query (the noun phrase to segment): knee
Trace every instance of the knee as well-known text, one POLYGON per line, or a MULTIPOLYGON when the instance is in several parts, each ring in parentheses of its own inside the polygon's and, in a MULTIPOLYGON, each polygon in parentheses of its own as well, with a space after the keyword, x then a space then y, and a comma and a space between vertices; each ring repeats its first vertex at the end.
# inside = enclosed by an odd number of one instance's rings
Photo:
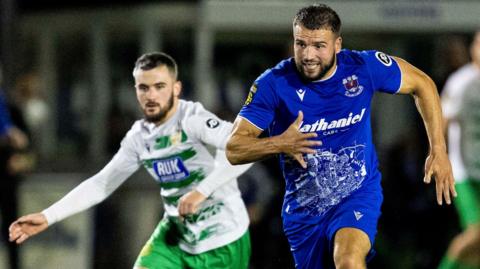
POLYGON ((457 258, 472 251, 480 251, 480 226, 473 226, 468 228, 463 232, 454 238, 450 246, 449 251, 449 256, 457 258))
POLYGON ((477 254, 477 259, 480 263, 480 258, 478 254, 479 252, 480 254, 480 226, 475 226, 471 231, 470 237, 471 239, 470 243, 468 247, 469 248, 470 248, 472 252, 477 254))
POLYGON ((334 255, 334 259, 335 267, 338 269, 361 269, 366 268, 366 264, 365 257, 362 256, 351 252, 346 252, 342 253, 338 253, 334 255))
POLYGON ((459 236, 457 241, 462 241, 464 245, 473 247, 480 246, 480 225, 474 225, 476 226, 471 226, 468 228, 459 236))
POLYGON ((366 268, 366 257, 371 246, 369 239, 367 234, 360 230, 353 228, 341 228, 337 233, 335 237, 334 250, 334 261, 336 268, 345 269, 362 269, 366 268))

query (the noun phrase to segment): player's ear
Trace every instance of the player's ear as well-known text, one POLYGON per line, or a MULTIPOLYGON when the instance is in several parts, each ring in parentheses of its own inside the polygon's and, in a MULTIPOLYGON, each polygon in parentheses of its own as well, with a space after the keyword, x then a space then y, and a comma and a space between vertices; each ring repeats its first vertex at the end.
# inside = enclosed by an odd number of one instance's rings
POLYGON ((182 88, 182 84, 179 80, 175 82, 173 86, 173 92, 175 97, 179 97, 181 93, 182 88))
POLYGON ((338 36, 335 41, 335 52, 338 53, 339 53, 342 48, 342 37, 340 36, 338 36))

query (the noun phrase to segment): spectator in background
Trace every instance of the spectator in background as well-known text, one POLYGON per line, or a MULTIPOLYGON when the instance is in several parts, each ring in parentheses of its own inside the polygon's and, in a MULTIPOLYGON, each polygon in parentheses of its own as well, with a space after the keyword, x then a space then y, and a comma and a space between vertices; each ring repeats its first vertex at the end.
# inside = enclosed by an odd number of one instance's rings
POLYGON ((16 105, 21 111, 30 132, 32 143, 35 149, 38 145, 40 138, 41 140, 42 131, 50 114, 48 106, 40 90, 40 83, 38 75, 34 72, 29 72, 19 76, 15 84, 15 90, 12 95, 16 105))
POLYGON ((479 92, 477 82, 480 77, 480 30, 475 33, 473 41, 470 47, 471 62, 461 68, 450 76, 446 83, 442 96, 443 109, 448 128, 449 153, 452 163, 453 171, 459 196, 455 203, 459 214, 461 224, 464 231, 453 239, 438 269, 480 268, 480 169, 478 169, 478 156, 480 150, 478 146, 480 134, 480 123, 477 118, 480 105, 477 101, 479 92))
MULTIPOLYGON (((18 207, 17 190, 22 173, 32 168, 33 160, 31 156, 27 151, 27 147, 29 143, 27 127, 23 118, 22 111, 13 105, 9 105, 3 97, 0 91, 0 134, 3 138, 0 142, 0 218, 1 224, 0 228, 1 236, 8 243, 8 226, 17 216, 18 207)), ((10 268, 15 269, 19 268, 19 259, 18 248, 15 244, 9 243, 7 245, 10 268)))
POLYGON ((26 148, 29 142, 28 137, 18 128, 12 124, 10 117, 9 109, 7 104, 1 91, 0 92, 0 135, 1 143, 5 144, 6 143, 17 149, 21 149, 26 148))
MULTIPOLYGON (((2 223, 1 228, 2 236, 7 243, 8 233, 9 235, 8 227, 11 222, 15 220, 18 215, 18 187, 23 174, 32 169, 34 162, 33 155, 29 152, 27 148, 17 149, 19 148, 9 143, 2 143, 0 147, 0 219, 2 223)), ((8 107, 12 121, 22 133, 28 133, 27 127, 20 110, 16 107, 12 105, 8 107)), ((11 269, 15 269, 19 268, 19 262, 18 247, 12 243, 8 243, 8 254, 10 266, 11 269)))
MULTIPOLYGON (((27 136, 14 125, 12 124, 8 107, 4 96, 2 91, 0 89, 0 143, 9 143, 13 147, 17 149, 21 149, 26 148, 29 142, 27 136)), ((2 84, 3 72, 0 64, 0 87, 2 84)))

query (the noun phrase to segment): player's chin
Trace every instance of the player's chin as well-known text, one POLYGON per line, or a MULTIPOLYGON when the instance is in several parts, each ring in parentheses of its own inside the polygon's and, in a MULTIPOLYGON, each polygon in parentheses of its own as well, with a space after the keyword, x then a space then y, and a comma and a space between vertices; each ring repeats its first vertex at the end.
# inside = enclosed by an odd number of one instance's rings
POLYGON ((146 116, 154 116, 160 113, 160 109, 157 107, 146 107, 144 110, 145 117, 146 116))
POLYGON ((308 66, 302 65, 302 69, 301 67, 302 73, 306 76, 310 76, 318 74, 321 70, 321 67, 319 65, 315 65, 315 67, 311 68, 306 67, 308 66))
POLYGON ((150 112, 144 111, 144 115, 146 119, 150 121, 154 121, 159 118, 159 114, 158 112, 154 113, 155 112, 150 112))
POLYGON ((309 71, 305 71, 304 69, 303 76, 306 78, 312 81, 320 79, 319 78, 320 71, 313 71, 315 72, 309 71))

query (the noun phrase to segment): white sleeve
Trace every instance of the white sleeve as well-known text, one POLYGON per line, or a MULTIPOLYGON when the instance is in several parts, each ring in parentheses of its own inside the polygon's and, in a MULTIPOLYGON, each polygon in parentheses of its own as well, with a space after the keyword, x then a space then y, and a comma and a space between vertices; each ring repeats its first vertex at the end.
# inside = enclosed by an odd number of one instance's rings
POLYGON ((213 171, 203 180, 199 184, 196 189, 200 193, 207 197, 211 195, 215 190, 231 180, 235 179, 251 167, 254 164, 252 163, 241 165, 231 165, 227 158, 224 150, 217 149, 216 153, 215 162, 215 167, 213 171))
POLYGON ((132 174, 139 168, 140 164, 125 148, 121 147, 111 161, 98 173, 83 182, 71 191, 64 197, 42 212, 45 215, 49 225, 51 225, 73 215, 89 208, 99 203, 105 199, 115 190, 132 174))
POLYGON ((206 110, 202 106, 196 114, 191 116, 186 119, 184 124, 184 128, 187 133, 187 135, 192 136, 204 143, 214 146, 215 148, 224 150, 233 126, 234 125, 230 122, 219 119, 216 115, 206 110))
POLYGON ((212 113, 203 108, 198 102, 197 112, 195 114, 187 118, 184 124, 187 136, 192 136, 203 143, 211 145, 216 148, 215 167, 213 171, 203 180, 199 184, 196 189, 198 191, 207 197, 218 188, 231 180, 235 179, 249 168, 250 168, 252 164, 239 165, 234 166, 230 164, 226 157, 225 150, 226 144, 232 130, 233 124, 227 121, 222 120, 212 113))

